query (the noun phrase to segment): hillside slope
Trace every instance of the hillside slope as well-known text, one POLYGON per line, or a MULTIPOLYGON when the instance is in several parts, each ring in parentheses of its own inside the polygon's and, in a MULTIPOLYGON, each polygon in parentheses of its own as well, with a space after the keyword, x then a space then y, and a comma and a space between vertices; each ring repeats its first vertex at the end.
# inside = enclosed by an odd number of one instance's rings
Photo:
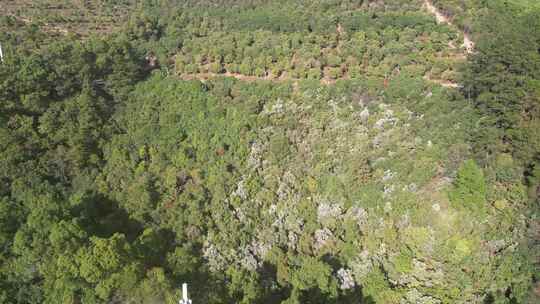
MULTIPOLYGON (((178 303, 181 283, 188 282, 193 303, 533 303, 537 302, 539 253, 538 191, 540 185, 538 124, 540 99, 540 33, 536 28, 540 11, 526 2, 508 5, 503 2, 463 1, 450 12, 455 1, 400 0, 194 1, 153 1, 138 5, 123 1, 85 2, 88 17, 105 14, 118 34, 91 25, 94 18, 51 20, 53 13, 39 11, 47 2, 6 1, 13 17, 0 20, 5 60, 0 67, 0 301, 8 303, 178 303), (80 33, 80 37, 51 30, 57 27, 80 33)), ((49 10, 76 13, 79 2, 67 2, 49 10)))

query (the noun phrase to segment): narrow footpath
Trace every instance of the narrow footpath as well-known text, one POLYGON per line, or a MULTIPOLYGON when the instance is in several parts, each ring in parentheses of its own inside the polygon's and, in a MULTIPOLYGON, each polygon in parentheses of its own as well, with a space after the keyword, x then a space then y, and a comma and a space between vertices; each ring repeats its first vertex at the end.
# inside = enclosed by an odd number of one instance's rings
MULTIPOLYGON (((452 22, 449 17, 444 14, 429 0, 424 0, 424 5, 429 12, 434 15, 438 24, 444 23, 449 25, 454 26, 452 22)), ((474 52, 475 43, 471 39, 470 35, 464 31, 460 30, 464 38, 463 44, 461 45, 465 50, 468 55, 474 52)))

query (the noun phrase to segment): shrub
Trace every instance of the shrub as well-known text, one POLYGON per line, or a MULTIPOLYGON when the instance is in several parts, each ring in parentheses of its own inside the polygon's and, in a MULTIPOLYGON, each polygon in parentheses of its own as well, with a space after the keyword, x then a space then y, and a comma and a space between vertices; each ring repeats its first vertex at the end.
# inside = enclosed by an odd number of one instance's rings
POLYGON ((454 203, 476 210, 484 208, 486 201, 486 184, 484 174, 481 168, 480 169, 473 160, 467 160, 462 164, 458 170, 457 176, 455 181, 454 188, 450 193, 450 200, 454 203))

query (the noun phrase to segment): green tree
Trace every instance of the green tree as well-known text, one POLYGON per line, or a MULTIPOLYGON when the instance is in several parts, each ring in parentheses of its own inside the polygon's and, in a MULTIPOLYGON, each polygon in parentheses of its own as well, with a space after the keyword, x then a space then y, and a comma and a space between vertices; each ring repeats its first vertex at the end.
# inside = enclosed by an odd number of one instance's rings
POLYGON ((454 183, 454 187, 450 192, 450 198, 453 202, 476 211, 483 210, 486 204, 486 183, 483 171, 477 165, 473 160, 467 160, 460 166, 454 183))

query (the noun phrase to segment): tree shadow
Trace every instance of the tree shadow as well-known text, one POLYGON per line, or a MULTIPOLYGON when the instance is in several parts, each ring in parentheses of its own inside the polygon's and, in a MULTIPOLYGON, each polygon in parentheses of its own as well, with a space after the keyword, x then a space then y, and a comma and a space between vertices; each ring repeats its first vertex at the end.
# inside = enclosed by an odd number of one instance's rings
POLYGON ((490 292, 485 298, 483 302, 483 304, 493 304, 495 300, 493 295, 490 292))
POLYGON ((318 288, 314 288, 303 292, 300 298, 300 303, 315 304, 374 304, 376 303, 372 297, 363 295, 360 288, 355 288, 350 290, 335 297, 331 295, 323 293, 318 288))
POLYGON ((260 276, 259 281, 260 286, 262 286, 263 290, 263 296, 260 297, 257 302, 261 304, 268 303, 280 303, 288 298, 290 295, 291 289, 286 287, 276 288, 277 274, 277 268, 276 266, 266 262, 265 261, 258 271, 260 276))
POLYGON ((101 194, 93 193, 85 193, 78 204, 75 205, 71 210, 72 217, 79 218, 81 226, 89 235, 93 235, 104 238, 108 238, 115 233, 123 233, 130 242, 134 240, 143 230, 143 225, 137 221, 130 218, 126 211, 119 206, 118 203, 108 198, 101 194))

